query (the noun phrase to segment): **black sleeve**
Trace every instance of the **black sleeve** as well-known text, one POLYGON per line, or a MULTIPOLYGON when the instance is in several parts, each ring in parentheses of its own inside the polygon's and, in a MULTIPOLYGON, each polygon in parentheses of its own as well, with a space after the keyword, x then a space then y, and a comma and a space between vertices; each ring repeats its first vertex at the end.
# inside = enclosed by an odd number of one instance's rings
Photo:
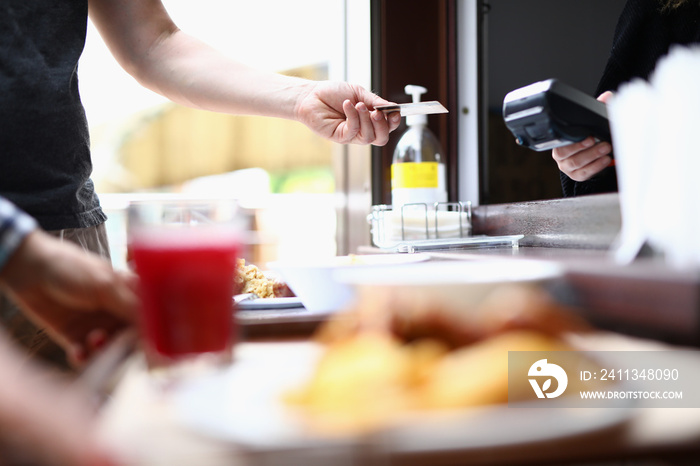
POLYGON ((606 168, 591 179, 581 182, 574 181, 561 171, 560 178, 564 197, 569 197, 602 193, 616 192, 618 189, 615 167, 611 166, 606 168))
MULTIPOLYGON (((661 11, 661 0, 628 0, 618 20, 609 57, 598 86, 596 96, 608 90, 616 91, 620 85, 637 77, 648 78, 660 56, 668 51, 669 42, 667 18, 661 11)), ((563 195, 567 197, 617 191, 617 180, 614 166, 607 168, 591 179, 581 182, 574 181, 561 171, 560 175, 563 195)))

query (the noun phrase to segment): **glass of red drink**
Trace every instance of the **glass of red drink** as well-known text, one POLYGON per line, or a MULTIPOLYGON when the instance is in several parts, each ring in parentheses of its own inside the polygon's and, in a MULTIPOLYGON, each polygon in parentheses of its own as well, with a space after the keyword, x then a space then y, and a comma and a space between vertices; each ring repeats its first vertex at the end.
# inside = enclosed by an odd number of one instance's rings
POLYGON ((234 292, 234 277, 240 244, 240 230, 237 226, 237 207, 235 201, 190 200, 178 200, 138 202, 129 206, 129 249, 135 270, 140 279, 141 313, 141 328, 145 354, 150 368, 171 367, 184 361, 203 360, 225 363, 231 360, 235 332, 232 299, 234 292))

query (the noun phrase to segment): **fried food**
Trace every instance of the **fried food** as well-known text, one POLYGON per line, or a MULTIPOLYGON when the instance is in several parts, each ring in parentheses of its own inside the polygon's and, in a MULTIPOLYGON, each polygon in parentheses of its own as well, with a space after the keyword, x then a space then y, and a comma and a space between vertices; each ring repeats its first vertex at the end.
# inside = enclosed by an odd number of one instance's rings
POLYGON ((411 362, 409 353, 405 352, 398 341, 385 334, 362 333, 355 338, 343 341, 329 347, 322 357, 311 380, 305 386, 287 394, 285 401, 291 405, 302 407, 316 430, 333 434, 340 434, 369 429, 402 412, 410 405, 406 388, 411 372, 411 362))
POLYGON ((568 332, 585 332, 591 328, 585 321, 555 301, 546 291, 534 285, 510 284, 490 288, 486 291, 479 293, 476 299, 452 299, 448 301, 441 301, 419 291, 412 293, 406 289, 399 290, 372 288, 361 293, 356 305, 346 313, 328 322, 320 329, 315 338, 323 344, 329 344, 365 331, 386 332, 405 342, 424 339, 435 339, 453 349, 468 345, 509 330, 532 330, 552 336, 558 336, 568 332))
POLYGON ((464 347, 448 353, 435 364, 430 375, 417 392, 419 408, 435 409, 458 408, 503 403, 517 399, 513 393, 509 398, 508 372, 508 351, 565 351, 573 349, 559 339, 542 333, 524 330, 508 331, 470 346, 464 347))
POLYGON ((238 259, 235 281, 235 294, 252 293, 256 294, 260 298, 294 297, 294 294, 286 283, 276 279, 267 276, 256 266, 252 264, 246 265, 245 259, 238 259))
POLYGON ((310 424, 319 431, 339 433, 358 433, 389 424, 406 413, 465 408, 513 401, 525 393, 508 392, 509 351, 569 351, 573 349, 562 339, 565 333, 587 331, 588 326, 559 305, 541 288, 522 285, 505 285, 485 293, 468 308, 462 302, 461 309, 414 299, 401 299, 388 290, 360 298, 351 310, 326 323, 315 336, 325 347, 325 351, 311 379, 303 386, 288 394, 284 401, 301 410, 310 424))

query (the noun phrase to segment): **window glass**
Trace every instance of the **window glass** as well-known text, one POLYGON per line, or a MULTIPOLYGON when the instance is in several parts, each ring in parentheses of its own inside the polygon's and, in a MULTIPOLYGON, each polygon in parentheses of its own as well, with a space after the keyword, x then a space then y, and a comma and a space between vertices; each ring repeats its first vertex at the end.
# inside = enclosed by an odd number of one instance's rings
MULTIPOLYGON (((93 179, 104 206, 111 214, 110 229, 116 264, 120 262, 123 234, 121 209, 130 194, 146 192, 203 194, 240 197, 254 212, 255 227, 269 229, 260 236, 265 244, 257 248, 252 259, 262 262, 309 252, 303 244, 312 244, 311 252, 323 255, 335 254, 335 226, 333 158, 334 145, 319 137, 297 122, 271 118, 226 115, 190 109, 177 105, 142 87, 120 68, 90 23, 87 45, 80 64, 81 93, 91 129, 94 168, 93 179)), ((341 79, 344 60, 344 0, 329 0, 162 0, 179 28, 243 63, 258 68, 313 79, 341 79)))

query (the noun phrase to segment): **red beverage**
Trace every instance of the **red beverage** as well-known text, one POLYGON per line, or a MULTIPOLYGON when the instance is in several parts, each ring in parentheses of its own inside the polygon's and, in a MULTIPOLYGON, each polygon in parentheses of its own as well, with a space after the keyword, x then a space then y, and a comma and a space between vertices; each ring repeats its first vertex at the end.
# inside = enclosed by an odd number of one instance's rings
POLYGON ((142 326, 145 339, 151 350, 170 359, 199 353, 228 351, 231 347, 234 328, 232 301, 238 243, 230 239, 218 238, 188 238, 186 234, 184 239, 172 237, 145 240, 135 240, 131 246, 136 270, 139 276, 142 304, 142 326))

